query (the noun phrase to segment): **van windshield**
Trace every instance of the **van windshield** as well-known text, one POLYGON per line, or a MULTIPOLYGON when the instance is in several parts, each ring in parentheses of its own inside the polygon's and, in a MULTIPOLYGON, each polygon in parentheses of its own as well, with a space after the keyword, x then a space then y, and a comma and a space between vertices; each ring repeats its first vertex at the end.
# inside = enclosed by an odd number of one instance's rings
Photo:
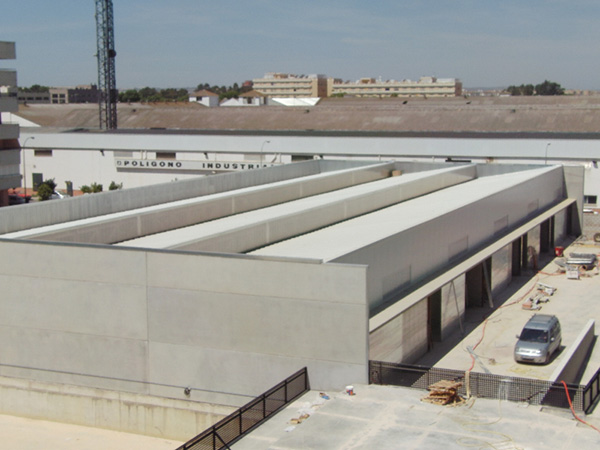
POLYGON ((528 342, 532 342, 547 343, 548 341, 548 331, 524 328, 520 336, 520 340, 528 342))

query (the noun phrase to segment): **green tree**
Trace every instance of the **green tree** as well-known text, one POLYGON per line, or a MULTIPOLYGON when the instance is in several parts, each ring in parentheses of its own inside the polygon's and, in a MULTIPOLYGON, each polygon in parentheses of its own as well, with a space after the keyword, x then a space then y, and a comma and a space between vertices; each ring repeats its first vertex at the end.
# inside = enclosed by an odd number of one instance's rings
POLYGON ((40 201, 45 201, 50 199, 55 190, 56 186, 54 179, 48 179, 39 184, 37 188, 37 194, 40 201))
POLYGON ((510 85, 506 90, 512 96, 530 96, 534 94, 534 87, 531 83, 526 85, 523 84, 519 86, 510 85))
POLYGON ((30 87, 18 87, 19 91, 25 92, 38 93, 44 93, 49 92, 49 88, 48 86, 44 86, 37 84, 35 84, 30 87))
POLYGON ((542 95, 546 96, 551 95, 564 95, 564 90, 560 84, 546 80, 544 82, 535 86, 535 91, 537 95, 542 95))
POLYGON ((122 189, 123 185, 123 183, 117 183, 113 181, 111 181, 111 182, 108 189, 109 189, 109 191, 122 189))
POLYGON ((139 93, 136 89, 130 89, 119 93, 119 101, 122 102, 138 102, 142 99, 139 93))
POLYGON ((157 90, 154 88, 147 87, 140 89, 138 92, 140 97, 140 101, 156 101, 150 99, 155 98, 158 94, 157 90))
POLYGON ((98 193, 103 191, 103 185, 94 182, 89 185, 84 185, 80 187, 80 190, 85 194, 89 194, 98 193))

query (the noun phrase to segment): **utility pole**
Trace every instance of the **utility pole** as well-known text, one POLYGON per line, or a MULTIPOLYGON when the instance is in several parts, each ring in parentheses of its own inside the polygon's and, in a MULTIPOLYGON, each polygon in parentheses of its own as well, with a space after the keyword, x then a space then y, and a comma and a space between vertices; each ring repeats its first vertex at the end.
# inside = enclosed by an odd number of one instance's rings
POLYGON ((96 19, 97 43, 98 78, 99 100, 99 125, 101 129, 117 129, 117 91, 116 86, 115 63, 116 52, 114 42, 113 9, 112 0, 96 0, 96 11, 95 15, 96 19))

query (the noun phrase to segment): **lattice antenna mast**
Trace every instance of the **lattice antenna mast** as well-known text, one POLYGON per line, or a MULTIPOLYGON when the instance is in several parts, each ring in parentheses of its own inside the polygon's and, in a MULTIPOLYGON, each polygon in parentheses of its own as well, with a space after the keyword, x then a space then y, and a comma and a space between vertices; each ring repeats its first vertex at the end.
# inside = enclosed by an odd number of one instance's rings
POLYGON ((114 42, 113 9, 112 0, 96 0, 96 12, 97 50, 98 72, 99 106, 99 124, 101 129, 117 129, 117 96, 115 68, 115 60, 116 54, 114 42))

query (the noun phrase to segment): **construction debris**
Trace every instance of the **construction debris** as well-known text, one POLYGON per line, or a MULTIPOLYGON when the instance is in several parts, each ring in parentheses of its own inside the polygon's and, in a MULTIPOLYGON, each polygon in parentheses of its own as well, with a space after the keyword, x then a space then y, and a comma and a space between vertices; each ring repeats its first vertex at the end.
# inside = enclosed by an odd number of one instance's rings
POLYGON ((296 425, 301 423, 305 420, 310 417, 309 414, 303 414, 297 418, 292 418, 289 423, 293 425, 296 425))
POLYGON ((531 310, 538 310, 542 308, 541 303, 547 303, 549 300, 549 298, 540 293, 530 298, 522 304, 522 309, 531 310))
POLYGON ((428 387, 429 393, 427 396, 421 399, 422 401, 439 405, 458 404, 464 402, 464 399, 457 393, 462 386, 463 383, 446 380, 442 380, 433 384, 428 387))

